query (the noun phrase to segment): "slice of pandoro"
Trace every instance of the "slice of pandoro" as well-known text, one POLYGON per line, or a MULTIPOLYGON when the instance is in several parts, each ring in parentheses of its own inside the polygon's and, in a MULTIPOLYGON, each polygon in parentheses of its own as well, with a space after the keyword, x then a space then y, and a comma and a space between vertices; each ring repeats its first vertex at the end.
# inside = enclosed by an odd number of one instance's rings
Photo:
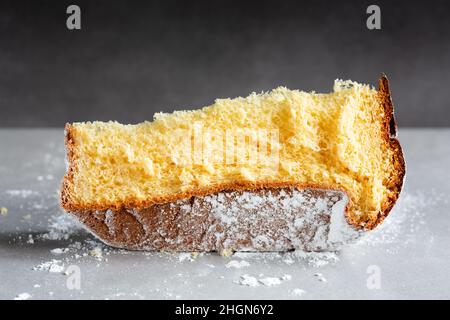
POLYGON ((396 126, 387 78, 383 74, 377 90, 370 86, 350 81, 335 80, 333 92, 327 94, 309 93, 280 87, 269 92, 231 99, 218 99, 211 105, 198 110, 156 114, 153 121, 132 125, 123 125, 116 122, 95 122, 66 124, 66 141, 68 169, 62 183, 61 206, 76 217, 94 234, 109 245, 126 249, 176 251, 218 251, 224 254, 236 251, 334 250, 379 225, 391 210, 399 196, 405 173, 405 164, 400 144, 396 138, 396 126))

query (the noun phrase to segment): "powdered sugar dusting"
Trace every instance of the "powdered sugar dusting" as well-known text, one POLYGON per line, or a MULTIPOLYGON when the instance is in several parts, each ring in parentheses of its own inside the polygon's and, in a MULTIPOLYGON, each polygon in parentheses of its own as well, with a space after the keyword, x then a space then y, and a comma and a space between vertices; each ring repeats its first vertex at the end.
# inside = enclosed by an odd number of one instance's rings
MULTIPOLYGON (((251 225, 254 230, 256 225, 277 221, 278 230, 265 231, 259 234, 256 230, 251 240, 251 245, 240 249, 246 251, 286 251, 286 245, 279 238, 289 239, 293 248, 310 251, 321 250, 334 250, 350 240, 358 237, 359 233, 347 224, 345 220, 344 211, 349 200, 344 193, 335 191, 321 191, 313 194, 310 190, 292 188, 280 189, 278 193, 269 191, 264 193, 244 192, 219 193, 219 194, 206 196, 203 200, 211 206, 211 211, 216 218, 226 226, 226 231, 220 234, 220 240, 234 233, 244 233, 245 230, 239 230, 240 225, 251 225), (284 219, 278 223, 277 219, 284 219), (278 233, 277 237, 272 233, 278 233)), ((225 244, 232 245, 225 240, 225 244)))
POLYGON ((11 196, 15 196, 23 198, 27 198, 33 195, 37 195, 38 194, 36 191, 24 189, 20 189, 22 190, 6 190, 6 194, 7 194, 11 196))
POLYGON ((426 211, 428 207, 432 207, 437 201, 444 201, 439 195, 431 191, 433 195, 422 193, 424 192, 407 193, 403 193, 390 215, 384 220, 382 224, 372 231, 367 233, 365 237, 361 238, 357 243, 360 244, 371 246, 382 244, 391 244, 398 243, 407 244, 414 240, 417 229, 424 228, 426 211))
POLYGON ((236 268, 238 269, 248 267, 250 266, 250 263, 244 260, 240 261, 236 260, 233 260, 229 262, 224 266, 227 268, 236 268))
POLYGON ((295 250, 297 251, 281 253, 275 252, 236 252, 233 257, 252 261, 256 261, 264 263, 275 262, 283 263, 287 265, 291 265, 295 263, 302 264, 313 267, 322 267, 328 265, 332 265, 336 263, 340 260, 337 252, 307 252, 299 250, 295 250))
POLYGON ((291 275, 286 274, 280 277, 265 277, 261 275, 259 277, 251 276, 247 274, 244 274, 240 276, 240 279, 235 283, 245 286, 255 287, 261 285, 269 287, 277 286, 283 283, 283 282, 288 281, 292 279, 291 275))
POLYGON ((34 267, 33 270, 42 271, 47 271, 51 273, 62 273, 64 270, 64 265, 63 265, 61 260, 52 259, 52 260, 44 262, 34 267))
POLYGON ((243 274, 240 279, 237 283, 241 285, 246 286, 254 287, 259 286, 259 282, 258 282, 257 278, 254 277, 247 274, 243 274))
POLYGON ((292 290, 291 293, 293 295, 299 297, 303 296, 306 292, 305 290, 298 288, 296 288, 292 290))
POLYGON ((72 217, 65 213, 61 213, 61 214, 51 217, 49 221, 49 231, 41 235, 41 238, 47 240, 68 240, 71 235, 78 231, 82 229, 81 225, 72 217))
POLYGON ((277 277, 265 277, 267 278, 263 278, 259 279, 259 282, 266 286, 275 286, 281 284, 282 281, 283 280, 277 277))

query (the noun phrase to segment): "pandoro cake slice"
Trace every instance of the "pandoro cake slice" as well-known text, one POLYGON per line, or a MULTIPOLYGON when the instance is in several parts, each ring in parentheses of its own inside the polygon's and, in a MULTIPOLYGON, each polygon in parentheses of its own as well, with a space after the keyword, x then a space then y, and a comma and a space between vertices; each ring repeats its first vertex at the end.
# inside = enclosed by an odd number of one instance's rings
POLYGON ((224 253, 242 250, 283 251, 296 249, 309 251, 332 250, 374 228, 388 215, 399 196, 405 173, 405 164, 400 144, 396 138, 396 126, 387 78, 382 75, 378 89, 351 81, 336 80, 332 93, 310 93, 279 87, 269 92, 231 99, 217 99, 214 104, 198 110, 156 114, 153 121, 132 125, 123 125, 116 122, 91 122, 67 124, 65 128, 68 168, 62 183, 61 204, 64 209, 79 219, 91 232, 110 245, 127 249, 181 251, 217 251, 224 253))

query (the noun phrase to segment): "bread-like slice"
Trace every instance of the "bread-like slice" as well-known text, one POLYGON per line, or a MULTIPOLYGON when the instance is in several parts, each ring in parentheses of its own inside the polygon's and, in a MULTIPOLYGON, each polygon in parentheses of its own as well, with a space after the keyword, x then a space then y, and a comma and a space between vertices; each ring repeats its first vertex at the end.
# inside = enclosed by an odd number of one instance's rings
POLYGON ((325 229, 327 235, 332 231, 333 195, 323 205, 326 192, 340 192, 349 200, 341 214, 354 229, 372 229, 388 215, 400 193, 405 173, 405 165, 400 145, 396 137, 396 126, 387 78, 383 75, 379 82, 379 89, 349 81, 335 81, 335 91, 329 94, 308 93, 278 88, 269 93, 253 94, 246 98, 216 100, 213 105, 194 111, 178 111, 171 114, 157 114, 154 121, 135 125, 122 125, 115 122, 74 123, 66 125, 66 144, 69 167, 62 184, 61 203, 63 208, 77 216, 92 231, 109 244, 132 249, 181 250, 234 250, 252 247, 255 231, 251 224, 232 238, 244 241, 230 240, 226 246, 218 240, 216 231, 214 241, 206 236, 216 227, 221 230, 231 230, 235 224, 223 222, 217 227, 217 217, 205 202, 208 197, 230 197, 227 211, 239 221, 253 218, 271 240, 266 250, 301 248, 308 250, 323 250, 328 246, 297 239, 307 230, 318 229, 314 219, 304 219, 306 207, 316 208, 315 215, 325 214, 328 220, 325 229), (273 210, 273 219, 285 219, 277 224, 263 223, 268 218, 255 213, 254 207, 241 205, 235 200, 241 196, 240 192, 270 207, 278 208, 279 202, 303 194, 310 194, 308 202, 289 216, 286 208, 273 210), (268 236, 278 224, 279 230, 291 230, 294 224, 303 231, 293 236, 282 231, 278 240, 268 236), (155 230, 163 237, 172 231, 178 237, 168 237, 163 245, 157 245, 155 230), (201 238, 181 237, 183 230, 191 230, 192 235, 200 233, 201 238), (279 199, 272 195, 286 192, 292 195, 279 199), (201 216, 206 225, 199 226, 195 216, 201 216), (181 214, 183 205, 186 210, 188 204, 191 208, 188 214, 181 214), (164 224, 168 229, 160 228, 164 224))

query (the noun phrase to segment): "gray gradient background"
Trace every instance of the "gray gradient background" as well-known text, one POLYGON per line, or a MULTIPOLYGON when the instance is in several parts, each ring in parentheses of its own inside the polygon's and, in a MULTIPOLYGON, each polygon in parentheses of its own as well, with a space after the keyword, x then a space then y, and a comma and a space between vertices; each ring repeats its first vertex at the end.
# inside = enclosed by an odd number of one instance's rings
POLYGON ((450 126, 450 2, 440 1, 225 1, 24 1, 0 1, 0 127, 63 126, 65 122, 94 120, 117 120, 129 124, 151 119, 155 112, 199 107, 209 104, 217 97, 232 97, 270 89, 279 85, 307 90, 330 92, 334 78, 347 78, 376 85, 379 74, 384 71, 390 78, 399 126, 450 126), (66 9, 69 4, 78 4, 82 10, 82 31, 69 31, 66 27, 66 9), (365 27, 368 4, 379 4, 382 11, 382 30, 372 32, 365 27))

